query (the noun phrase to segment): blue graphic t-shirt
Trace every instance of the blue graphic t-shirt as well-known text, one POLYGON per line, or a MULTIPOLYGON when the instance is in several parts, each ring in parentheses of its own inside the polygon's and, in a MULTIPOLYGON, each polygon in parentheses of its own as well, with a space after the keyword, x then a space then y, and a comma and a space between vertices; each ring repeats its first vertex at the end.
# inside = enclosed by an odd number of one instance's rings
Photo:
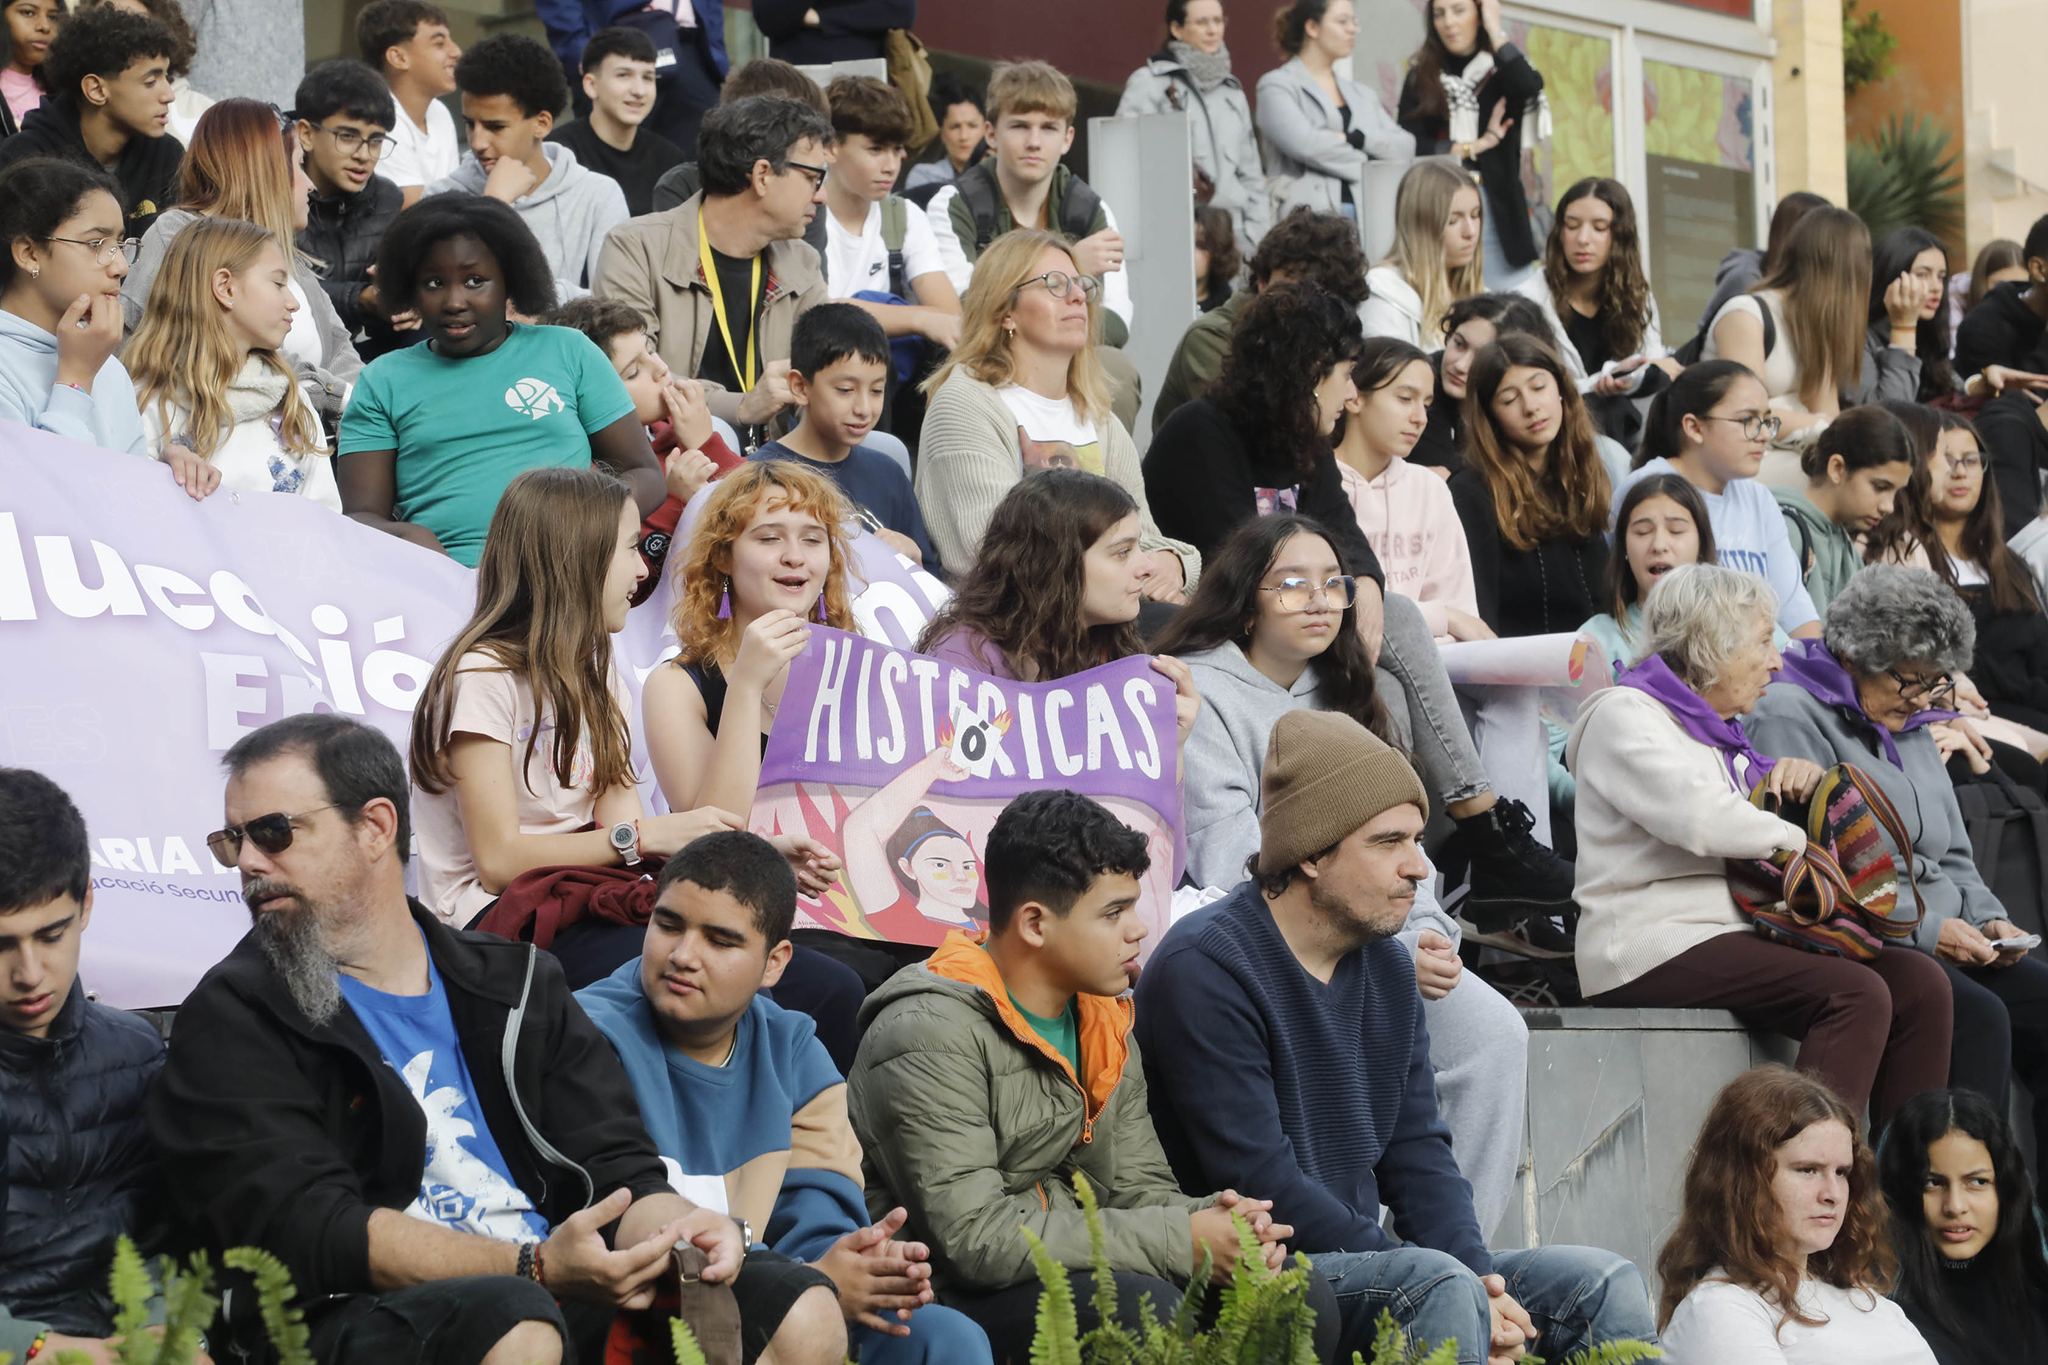
POLYGON ((511 1243, 546 1238, 551 1230, 513 1179, 475 1099, 473 1083, 459 1043, 441 975, 430 959, 430 991, 421 996, 399 996, 378 991, 345 974, 338 976, 344 997, 389 1064, 400 1073, 426 1117, 426 1157, 419 1196, 406 1211, 416 1218, 511 1243))

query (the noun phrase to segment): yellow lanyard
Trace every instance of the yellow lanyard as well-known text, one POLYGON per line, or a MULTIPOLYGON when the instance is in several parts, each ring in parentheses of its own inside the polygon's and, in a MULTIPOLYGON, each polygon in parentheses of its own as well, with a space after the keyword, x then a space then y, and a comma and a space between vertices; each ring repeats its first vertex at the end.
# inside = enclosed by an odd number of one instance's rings
MULTIPOLYGON (((701 207, 698 219, 701 270, 711 294, 715 317, 729 355, 734 364, 741 391, 751 391, 755 376, 758 325, 750 325, 747 353, 743 367, 734 345, 719 276, 705 231, 701 207)), ((760 293, 761 275, 761 259, 758 253, 752 259, 748 305, 751 310, 760 293)))

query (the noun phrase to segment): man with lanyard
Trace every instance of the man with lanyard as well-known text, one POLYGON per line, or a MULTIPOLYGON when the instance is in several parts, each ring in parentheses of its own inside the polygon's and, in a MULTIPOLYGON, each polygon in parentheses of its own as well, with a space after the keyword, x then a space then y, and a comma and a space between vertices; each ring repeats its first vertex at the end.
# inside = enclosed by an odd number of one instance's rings
POLYGON ((702 191, 671 210, 632 220, 611 232, 600 258, 592 292, 629 303, 646 319, 650 342, 672 369, 702 381, 712 413, 739 427, 757 427, 770 422, 792 401, 787 376, 792 329, 799 313, 829 298, 819 255, 800 239, 823 197, 826 152, 834 137, 829 123, 808 106, 776 96, 751 96, 718 106, 707 116, 698 143, 702 191))

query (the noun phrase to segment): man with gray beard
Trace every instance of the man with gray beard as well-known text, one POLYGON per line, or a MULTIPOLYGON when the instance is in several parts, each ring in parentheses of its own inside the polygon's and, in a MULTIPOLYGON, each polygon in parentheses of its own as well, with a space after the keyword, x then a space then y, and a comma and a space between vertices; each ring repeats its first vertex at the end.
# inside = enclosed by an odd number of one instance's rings
MULTIPOLYGON (((256 1244, 278 1256, 292 1273, 320 1365, 404 1359, 426 1365, 547 1365, 599 1358, 616 1310, 647 1308, 679 1242, 704 1252, 703 1281, 732 1286, 746 1359, 790 1365, 841 1360, 845 1334, 829 1283, 806 1267, 748 1248, 746 1228, 672 1190, 612 1048, 574 1001, 553 958, 529 945, 448 928, 405 892, 410 788, 399 756, 383 733, 337 714, 306 714, 277 722, 242 738, 226 755, 225 827, 208 838, 216 858, 239 869, 255 927, 188 997, 146 1114, 180 1215, 213 1250, 256 1244)), ((231 1315, 229 1334, 250 1343, 256 1336, 231 1315)))

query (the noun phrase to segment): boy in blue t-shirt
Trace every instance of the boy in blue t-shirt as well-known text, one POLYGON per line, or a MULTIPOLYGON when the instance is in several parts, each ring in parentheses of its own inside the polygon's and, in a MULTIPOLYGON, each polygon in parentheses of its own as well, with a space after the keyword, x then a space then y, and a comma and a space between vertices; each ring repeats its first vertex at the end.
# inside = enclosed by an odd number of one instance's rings
POLYGON ((498 499, 514 477, 530 468, 607 465, 627 481, 642 517, 658 508, 666 495, 663 473, 626 387, 603 352, 575 330, 509 321, 508 308, 535 317, 555 306, 551 275, 538 243, 514 210, 492 198, 450 192, 432 196, 400 214, 381 244, 376 277, 389 308, 418 312, 426 340, 377 359, 364 369, 341 420, 336 475, 346 515, 475 567, 498 499))
POLYGON ((747 831, 723 831, 696 839, 664 864, 642 955, 577 994, 578 1001, 616 1049, 631 1081, 646 1126, 680 1192, 739 1219, 753 1241, 809 1264, 833 1279, 862 1365, 989 1365, 993 1357, 986 1336, 968 1317, 933 1303, 926 1247, 894 1239, 907 1214, 900 1207, 870 1226, 863 1191, 861 1150, 848 1117, 845 1085, 806 1015, 775 1006, 760 990, 775 985, 789 959, 797 886, 788 864, 765 840, 747 831))
POLYGON ((787 435, 756 450, 752 459, 792 459, 834 480, 859 511, 869 530, 892 548, 933 573, 939 569, 908 474, 890 457, 861 443, 881 415, 891 357, 889 342, 880 323, 859 307, 844 302, 818 305, 798 316, 792 332, 789 384, 801 417, 787 435))

